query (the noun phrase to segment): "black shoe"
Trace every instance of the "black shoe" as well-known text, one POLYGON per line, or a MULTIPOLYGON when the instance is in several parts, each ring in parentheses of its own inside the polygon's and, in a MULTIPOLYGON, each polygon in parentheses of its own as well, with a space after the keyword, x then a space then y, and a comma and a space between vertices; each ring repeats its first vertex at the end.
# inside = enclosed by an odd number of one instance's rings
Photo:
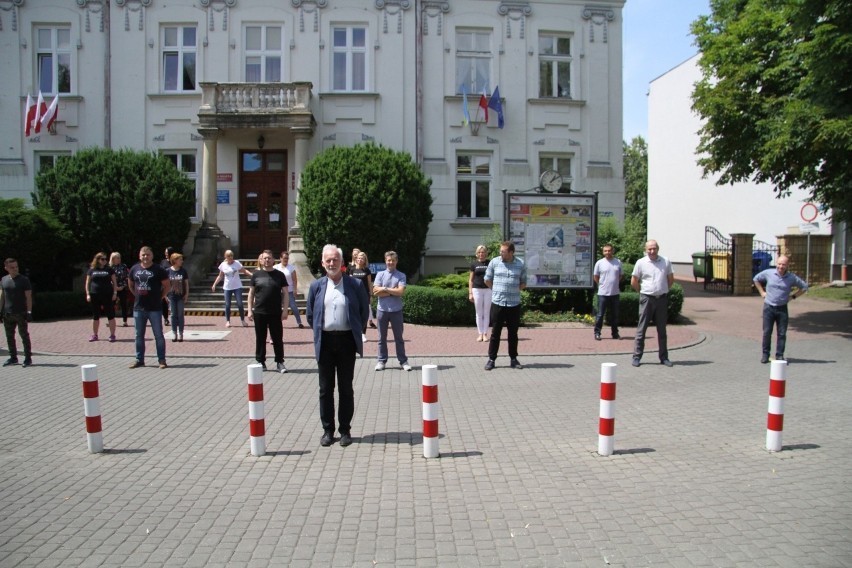
POLYGON ((346 433, 341 435, 340 442, 339 441, 340 446, 344 447, 348 446, 352 444, 352 439, 350 433, 346 433))
POLYGON ((663 359, 665 360, 661 360, 661 364, 667 367, 673 367, 673 363, 669 360, 667 359, 663 359))
POLYGON ((325 432, 322 437, 321 440, 321 446, 326 447, 331 446, 334 442, 334 438, 333 434, 329 432, 325 432))
POLYGON ((32 366, 33 363, 31 358, 27 357, 28 358, 25 358, 23 362, 22 367, 26 368, 27 367, 32 366))
POLYGON ((493 359, 489 359, 486 363, 484 367, 485 371, 489 371, 495 368, 495 362, 493 359))
POLYGON ((621 339, 620 338, 620 336, 618 332, 617 331, 612 333, 612 339, 617 340, 621 339))
POLYGON ((639 367, 640 365, 640 358, 636 357, 635 356, 632 360, 632 366, 635 367, 639 367))
POLYGON ((2 366, 4 367, 14 365, 16 365, 20 362, 16 359, 11 358, 4 362, 2 366))
POLYGON ((597 341, 601 341, 601 335, 599 334, 595 334, 594 339, 597 341))
POLYGON ((510 361, 510 367, 514 369, 523 369, 523 365, 519 362, 517 358, 512 358, 510 361))
POLYGON ((299 329, 304 329, 305 326, 301 323, 299 323, 298 326, 299 329))
POLYGON ((761 364, 765 364, 769 363, 769 357, 767 356, 762 356, 760 362, 761 364))

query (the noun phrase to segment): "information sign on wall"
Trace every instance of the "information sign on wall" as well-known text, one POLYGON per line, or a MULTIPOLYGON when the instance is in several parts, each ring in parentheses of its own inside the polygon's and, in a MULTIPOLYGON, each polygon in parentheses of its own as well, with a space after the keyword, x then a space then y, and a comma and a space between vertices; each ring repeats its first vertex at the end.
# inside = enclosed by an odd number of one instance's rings
POLYGON ((226 189, 217 189, 217 204, 230 204, 230 190, 226 189))
POLYGON ((515 244, 515 254, 524 260, 527 268, 527 288, 568 288, 587 289, 593 287, 592 273, 595 261, 595 244, 597 209, 596 195, 507 193, 505 199, 505 223, 507 238, 515 244))

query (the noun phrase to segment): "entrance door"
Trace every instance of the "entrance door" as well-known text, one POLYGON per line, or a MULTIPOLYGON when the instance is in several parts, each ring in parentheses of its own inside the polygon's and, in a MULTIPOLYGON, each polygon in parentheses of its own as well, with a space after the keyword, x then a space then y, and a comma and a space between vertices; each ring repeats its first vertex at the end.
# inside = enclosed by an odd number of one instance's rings
POLYGON ((244 258, 255 258, 264 249, 271 249, 276 256, 287 247, 287 196, 286 151, 242 151, 240 157, 240 218, 240 255, 244 258))

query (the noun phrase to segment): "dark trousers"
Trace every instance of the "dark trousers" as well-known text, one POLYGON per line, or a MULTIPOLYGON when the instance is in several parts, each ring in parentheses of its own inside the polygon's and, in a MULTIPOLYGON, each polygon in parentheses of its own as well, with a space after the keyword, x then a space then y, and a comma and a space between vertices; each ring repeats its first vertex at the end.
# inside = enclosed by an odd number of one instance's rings
POLYGON ((334 402, 335 376, 339 395, 338 422, 341 435, 350 433, 352 419, 354 412, 354 394, 353 385, 356 354, 356 343, 351 331, 346 332, 323 332, 318 362, 320 418, 324 432, 333 433, 335 429, 334 402))
POLYGON ((281 312, 275 314, 262 314, 254 313, 253 316, 255 325, 256 345, 255 357, 257 362, 265 363, 266 357, 266 344, 267 330, 272 343, 276 363, 284 363, 283 335, 283 324, 281 320, 281 312))
POLYGON ((764 357, 769 357, 771 348, 771 337, 774 325, 777 326, 777 340, 775 354, 775 360, 783 360, 786 343, 786 335, 788 324, 788 308, 786 304, 782 306, 773 306, 768 304, 764 304, 762 313, 763 325, 762 352, 764 357))
POLYGON ((10 359, 17 360, 17 346, 15 336, 15 332, 16 326, 22 342, 25 358, 30 359, 32 354, 30 337, 28 331, 28 324, 26 314, 19 314, 3 313, 4 325, 10 359))
POLYGON ((659 360, 663 361, 668 359, 667 340, 667 333, 666 329, 667 319, 668 299, 666 294, 656 297, 644 294, 640 294, 639 317, 639 321, 636 334, 633 357, 641 359, 644 352, 645 338, 646 331, 652 318, 654 320, 657 332, 659 348, 659 360))
POLYGON ((129 303, 129 292, 126 287, 125 289, 117 291, 117 302, 119 306, 122 315, 123 323, 127 324, 128 316, 132 315, 129 303))
POLYGON ((520 305, 509 307, 502 306, 492 303, 490 314, 490 319, 492 327, 492 334, 489 341, 488 357, 492 360, 496 359, 498 352, 504 325, 508 331, 508 352, 510 359, 515 359, 518 355, 518 331, 520 324, 521 309, 520 305))
POLYGON ((609 296, 604 296, 598 295, 598 311, 595 322, 594 331, 596 336, 601 334, 605 316, 605 312, 609 309, 609 316, 612 334, 616 335, 618 332, 619 304, 619 295, 609 296))

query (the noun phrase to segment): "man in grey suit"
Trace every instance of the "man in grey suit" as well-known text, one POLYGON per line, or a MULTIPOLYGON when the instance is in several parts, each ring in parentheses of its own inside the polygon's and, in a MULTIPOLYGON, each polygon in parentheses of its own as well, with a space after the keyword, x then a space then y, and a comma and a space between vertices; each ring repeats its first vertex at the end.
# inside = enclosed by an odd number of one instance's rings
POLYGON ((327 275, 311 283, 307 299, 306 318, 313 331, 316 357, 318 364, 320 417, 324 433, 321 439, 321 446, 330 446, 335 441, 334 390, 336 374, 339 394, 338 420, 341 446, 351 445, 351 422, 354 412, 354 396, 353 383, 356 354, 363 356, 362 328, 369 316, 369 303, 367 291, 360 281, 342 272, 342 252, 336 245, 326 244, 322 252, 322 263, 327 275))

